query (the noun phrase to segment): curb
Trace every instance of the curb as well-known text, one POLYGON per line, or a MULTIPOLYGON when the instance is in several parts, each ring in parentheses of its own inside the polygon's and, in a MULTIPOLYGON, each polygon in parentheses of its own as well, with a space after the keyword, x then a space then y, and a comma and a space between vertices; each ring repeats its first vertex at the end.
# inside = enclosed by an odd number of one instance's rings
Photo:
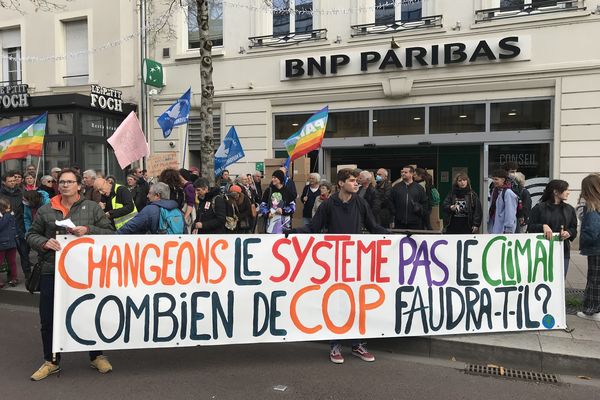
MULTIPOLYGON (((369 349, 436 359, 443 359, 468 363, 486 365, 491 364, 511 368, 554 374, 577 376, 581 375, 600 378, 600 359, 592 357, 585 357, 524 349, 515 347, 491 345, 444 339, 443 337, 416 337, 412 338, 394 338, 373 340, 369 341, 369 349)), ((590 346, 596 343, 590 342, 590 346)))

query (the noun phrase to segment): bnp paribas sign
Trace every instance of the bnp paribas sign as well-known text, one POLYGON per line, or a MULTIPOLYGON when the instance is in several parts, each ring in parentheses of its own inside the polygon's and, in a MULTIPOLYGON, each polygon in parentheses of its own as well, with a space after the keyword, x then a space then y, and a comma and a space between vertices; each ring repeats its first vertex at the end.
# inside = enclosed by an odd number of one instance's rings
POLYGON ((373 47, 363 51, 338 52, 327 54, 287 59, 281 61, 281 80, 288 80, 302 78, 312 78, 414 70, 419 69, 432 69, 441 67, 475 65, 529 60, 531 56, 531 36, 509 36, 504 37, 475 40, 422 43, 416 44, 400 44, 397 49, 389 46, 373 47))

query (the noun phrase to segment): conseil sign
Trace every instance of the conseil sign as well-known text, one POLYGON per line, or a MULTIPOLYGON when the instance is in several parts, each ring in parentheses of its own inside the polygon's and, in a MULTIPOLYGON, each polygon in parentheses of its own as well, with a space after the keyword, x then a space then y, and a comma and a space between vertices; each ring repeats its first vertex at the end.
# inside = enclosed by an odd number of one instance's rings
POLYGON ((316 78, 346 75, 354 75, 431 68, 437 68, 458 65, 464 66, 469 65, 498 63, 510 61, 522 61, 531 59, 531 36, 507 36, 474 40, 442 42, 433 42, 403 46, 395 50, 385 46, 358 52, 340 52, 306 57, 281 60, 280 65, 280 74, 281 80, 288 80, 306 78, 316 78))

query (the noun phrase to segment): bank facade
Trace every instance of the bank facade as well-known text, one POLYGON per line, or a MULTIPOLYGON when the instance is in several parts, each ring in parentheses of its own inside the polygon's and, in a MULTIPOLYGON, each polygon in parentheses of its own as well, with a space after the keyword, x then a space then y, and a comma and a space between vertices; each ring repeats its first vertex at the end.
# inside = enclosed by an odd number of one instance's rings
MULTIPOLYGON (((51 12, 34 12, 28 2, 22 2, 24 14, 2 8, 0 16, 0 47, 2 51, 2 64, 0 68, 0 127, 29 119, 48 111, 48 120, 40 173, 48 174, 51 168, 78 165, 83 169, 95 169, 119 176, 123 173, 106 141, 130 111, 136 110, 140 95, 139 72, 139 42, 134 34, 137 30, 137 14, 135 4, 113 0, 98 2, 91 0, 78 0, 65 4, 69 7, 51 12)), ((37 156, 22 160, 10 160, 1 164, 2 172, 11 169, 23 169, 29 163, 37 165, 37 156)))
MULTIPOLYGON (((453 175, 462 170, 468 173, 477 191, 485 190, 489 173, 509 159, 517 162, 536 193, 550 177, 566 179, 575 191, 571 200, 575 201, 581 180, 588 172, 600 170, 600 47, 594 43, 600 32, 599 1, 530 1, 479 0, 474 2, 436 1, 299 1, 289 3, 298 12, 290 14, 269 12, 262 2, 222 2, 214 35, 221 35, 214 53, 215 115, 221 136, 234 125, 247 155, 229 169, 234 174, 251 172, 263 159, 284 156, 284 140, 296 131, 309 116, 328 104, 330 116, 322 151, 311 153, 312 168, 331 180, 338 165, 355 165, 364 169, 387 168, 396 180, 403 165, 412 164, 433 170, 442 196, 449 191, 453 175)), ((191 85, 193 94, 192 115, 198 115, 200 86, 199 61, 192 37, 196 33, 185 17, 181 16, 178 40, 157 43, 154 55, 165 67, 167 84, 160 94, 153 97, 151 114, 156 117, 191 85)), ((155 152, 184 150, 185 127, 164 140, 158 126, 154 123, 152 148, 155 152)), ((199 164, 192 123, 188 161, 199 164)))

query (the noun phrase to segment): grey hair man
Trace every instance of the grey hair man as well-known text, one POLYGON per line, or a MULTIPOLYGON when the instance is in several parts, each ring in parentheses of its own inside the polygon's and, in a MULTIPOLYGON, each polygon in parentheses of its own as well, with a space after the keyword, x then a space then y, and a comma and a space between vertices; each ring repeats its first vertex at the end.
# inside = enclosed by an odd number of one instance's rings
POLYGON ((91 200, 97 203, 101 202, 102 195, 98 190, 94 188, 94 183, 97 177, 96 171, 92 169, 87 169, 89 170, 84 171, 82 175, 83 181, 83 195, 85 199, 91 200))
POLYGON ((162 182, 158 182, 150 186, 148 194, 148 204, 131 219, 117 230, 117 234, 164 234, 165 232, 160 230, 161 209, 165 209, 168 211, 175 210, 180 212, 183 221, 183 215, 178 209, 178 203, 174 200, 170 200, 170 189, 168 185, 162 182))

